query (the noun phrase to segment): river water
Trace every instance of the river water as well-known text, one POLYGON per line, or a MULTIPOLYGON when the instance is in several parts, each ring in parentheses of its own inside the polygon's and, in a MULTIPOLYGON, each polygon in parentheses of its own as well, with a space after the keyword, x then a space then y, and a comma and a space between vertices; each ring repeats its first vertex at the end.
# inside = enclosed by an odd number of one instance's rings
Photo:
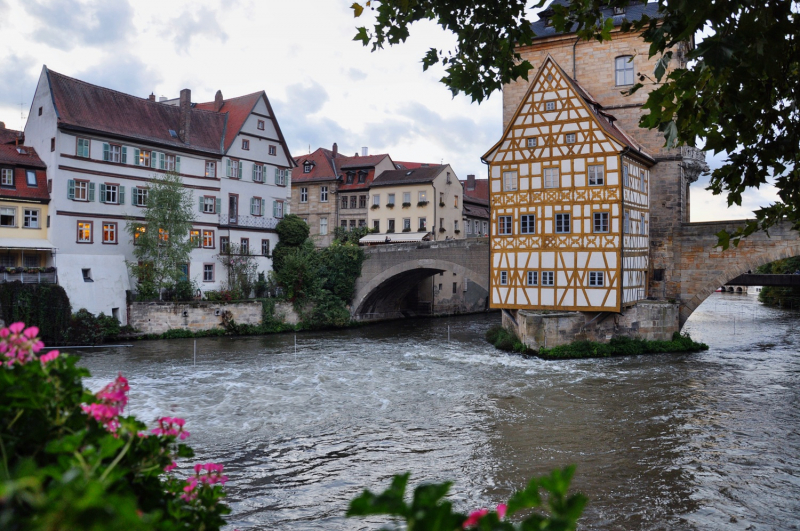
POLYGON ((312 529, 338 530, 375 528, 374 523, 342 518, 349 500, 365 488, 384 489, 393 474, 411 470, 411 483, 452 480, 451 498, 460 511, 498 504, 533 476, 570 463, 578 465, 573 485, 591 499, 580 525, 585 529, 799 529, 800 521, 800 312, 761 307, 754 295, 714 294, 694 314, 684 329, 712 348, 704 353, 550 362, 505 354, 484 343, 483 332, 499 320, 498 314, 390 322, 350 330, 296 335, 280 335, 239 339, 215 338, 197 340, 197 363, 193 365, 192 340, 157 341, 84 353, 83 363, 94 375, 86 384, 97 390, 121 372, 131 381, 130 412, 149 422, 160 416, 185 417, 198 462, 222 462, 229 477, 230 529, 312 529))

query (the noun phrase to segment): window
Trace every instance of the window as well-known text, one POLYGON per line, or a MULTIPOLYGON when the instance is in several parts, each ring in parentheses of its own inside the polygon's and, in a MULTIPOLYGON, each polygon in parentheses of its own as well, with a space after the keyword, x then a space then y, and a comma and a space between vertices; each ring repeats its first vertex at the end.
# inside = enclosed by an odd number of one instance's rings
POLYGON ((507 285, 508 283, 508 272, 506 271, 500 271, 500 285, 507 285))
POLYGON ((286 180, 288 176, 289 170, 287 170, 276 168, 275 171, 275 184, 281 186, 286 186, 286 180))
POLYGON ((56 141, 55 137, 52 137, 50 143, 50 151, 54 153, 56 145, 56 141))
POLYGON ((404 206, 406 204, 410 205, 411 201, 411 193, 409 192, 404 192, 403 195, 403 202, 404 206))
POLYGON ((544 168, 544 188, 554 188, 559 186, 559 168, 544 168))
POLYGON ((604 286, 604 272, 600 271, 601 272, 595 271, 589 271, 589 287, 600 287, 604 286))
POLYGON ((375 231, 376 232, 380 232, 380 220, 373 220, 373 228, 375 231))
POLYGON ((346 184, 353 184, 354 182, 354 173, 352 172, 347 172, 346 177, 346 184))
POLYGON ((419 223, 418 227, 418 231, 422 232, 423 231, 427 231, 427 221, 426 217, 422 217, 418 218, 419 223))
POLYGON ((204 196, 201 198, 202 206, 202 212, 205 213, 212 214, 216 213, 216 198, 212 196, 204 196))
POLYGON ((527 278, 526 278, 528 287, 529 286, 536 286, 538 283, 538 271, 527 271, 527 278))
POLYGON ((103 160, 105 161, 117 163, 123 162, 122 159, 122 154, 123 148, 119 145, 104 143, 103 146, 103 160))
POLYGON ((212 178, 216 177, 216 162, 214 161, 206 161, 205 164, 205 177, 209 177, 212 178))
POLYGON ((118 204, 122 203, 121 198, 121 187, 117 185, 109 184, 100 184, 100 198, 102 203, 118 204))
POLYGON ((303 167, 304 174, 305 173, 310 173, 313 167, 311 163, 307 162, 306 162, 303 167))
POLYGON ((628 211, 624 211, 623 220, 623 233, 628 234, 630 231, 630 216, 628 211))
POLYGON ((90 143, 89 139, 83 138, 78 138, 77 141, 76 156, 85 158, 89 158, 90 154, 90 143))
POLYGON ((547 101, 545 105, 545 110, 548 111, 554 111, 555 109, 555 102, 553 101, 547 101))
POLYGON ((365 219, 362 219, 358 220, 358 226, 359 228, 364 227, 366 227, 366 221, 365 219))
POLYGON ((453 282, 452 287, 452 293, 455 294, 457 293, 457 282, 453 282))
POLYGON ((300 190, 300 202, 303 203, 307 203, 308 201, 308 188, 303 186, 300 190))
POLYGON ((444 218, 440 218, 440 223, 439 227, 443 229, 444 227, 444 218))
POLYGON ((393 193, 389 193, 391 194, 387 194, 387 206, 393 206, 395 203, 395 194, 393 193))
POLYGON ((604 171, 602 165, 589 165, 588 168, 588 182, 589 186, 602 186, 604 183, 604 171))
POLYGON ((543 286, 554 286, 554 272, 552 271, 543 271, 542 273, 541 284, 543 286))
POLYGON ((241 238, 240 243, 240 254, 244 255, 248 255, 249 253, 249 238, 241 238))
POLYGON ((341 220, 341 228, 346 230, 347 228, 347 220, 341 220))
POLYGON ((460 232, 459 228, 459 224, 458 220, 455 220, 454 223, 454 231, 455 233, 459 233, 460 232))
POLYGON ((36 209, 23 209, 23 228, 29 228, 36 229, 40 228, 40 211, 36 209))
POLYGON ((248 139, 242 139, 242 146, 241 146, 243 150, 249 150, 250 148, 250 143, 248 139))
POLYGON ((374 194, 373 197, 373 206, 379 206, 380 204, 380 194, 374 194))
POLYGON ((341 201, 341 208, 343 209, 347 209, 348 207, 348 197, 346 196, 342 196, 341 201))
POLYGON ((270 240, 266 239, 262 239, 261 244, 261 252, 262 256, 269 256, 270 252, 270 240))
POLYGON ((202 235, 203 233, 203 248, 214 248, 214 230, 203 230, 202 235))
POLYGON ((617 86, 624 85, 632 85, 634 82, 634 73, 633 56, 623 56, 615 58, 615 81, 617 86))
POLYGON ((597 212, 593 214, 593 233, 605 233, 609 232, 609 213, 605 212, 597 212))
POLYGON ((512 235, 512 216, 498 216, 498 235, 512 235))
POLYGON ((276 146, 272 145, 269 145, 268 151, 269 155, 274 156, 276 155, 276 146))
POLYGON ((38 116, 42 116, 43 111, 43 107, 39 107, 38 110, 38 116))
POLYGON ((251 215, 256 216, 261 216, 265 213, 263 211, 265 207, 265 200, 259 197, 252 197, 251 200, 251 215))
POLYGON ((265 168, 263 165, 257 164, 253 164, 252 177, 253 182, 264 183, 265 168))
POLYGON ((284 205, 282 201, 274 201, 273 206, 273 217, 278 218, 282 218, 283 216, 284 209, 284 205))
POLYGON ((535 137, 531 137, 533 138, 527 138, 527 146, 528 148, 537 147, 538 143, 538 139, 535 137))
POLYGON ((458 208, 459 204, 459 198, 456 194, 456 196, 454 196, 454 207, 457 208, 458 208))
POLYGON ((575 133, 567 133, 565 136, 565 142, 568 143, 575 143, 576 141, 576 137, 575 133))
POLYGON ((410 218, 403 218, 403 231, 406 232, 410 231, 411 227, 411 223, 410 218))
POLYGON ((364 184, 366 179, 367 172, 365 171, 359 171, 358 174, 358 183, 360 184, 364 184))
POLYGON ((570 214, 556 214, 555 217, 556 222, 555 229, 555 233, 570 233, 570 214))
POLYGON ((163 168, 167 171, 180 171, 180 170, 177 164, 177 159, 175 155, 166 154, 165 157, 165 164, 163 168))
POLYGON ((146 232, 146 227, 140 225, 135 228, 134 235, 134 245, 138 245, 138 241, 140 236, 146 232))
POLYGON ((427 196, 426 191, 419 191, 418 194, 418 201, 421 202, 427 202, 427 196))
POLYGON ((242 174, 242 162, 237 160, 228 159, 226 162, 226 175, 228 178, 237 179, 241 178, 242 174))
POLYGON ((141 188, 137 187, 133 189, 133 205, 143 207, 147 205, 148 189, 146 188, 141 188))
POLYGON ((535 215, 522 215, 520 219, 520 234, 535 234, 535 215))
POLYGON ((16 207, 2 207, 0 210, 0 226, 5 227, 16 227, 16 207))
POLYGON ((179 278, 179 280, 183 281, 187 281, 189 278, 189 264, 187 263, 181 263, 179 264, 178 265, 178 269, 180 273, 179 278))
POLYGON ((92 243, 92 226, 93 222, 89 221, 77 221, 77 243, 92 243))
POLYGON ((229 242, 229 237, 225 236, 221 236, 220 239, 220 252, 224 254, 229 253, 230 249, 229 242))
POLYGON ((357 208, 357 203, 358 199, 357 196, 351 196, 350 199, 350 208, 353 209, 357 208))
POLYGON ((198 229, 191 229, 190 232, 190 240, 193 246, 197 248, 201 248, 202 246, 201 231, 198 229))
POLYGON ((612 11, 614 15, 623 15, 625 12, 625 8, 623 7, 616 7, 616 6, 612 8, 612 11))
POLYGON ((326 186, 321 186, 320 189, 320 202, 328 202, 328 187, 326 186))
POLYGON ((472 234, 472 221, 470 220, 466 220, 465 225, 466 230, 466 234, 472 234))
POLYGON ((265 121, 263 120, 258 120, 257 123, 257 129, 260 130, 265 130, 265 121))
POLYGON ((390 218, 387 222, 388 226, 387 227, 387 233, 394 233, 395 231, 395 220, 390 218))
POLYGON ((517 171, 508 171, 503 173, 503 191, 507 192, 510 191, 517 191, 517 171))
POLYGON ((82 275, 84 282, 93 282, 92 274, 90 268, 83 268, 85 269, 81 269, 82 275))
POLYGON ((151 167, 151 155, 152 155, 150 151, 135 149, 134 152, 134 164, 140 166, 151 167))
POLYGON ((167 242, 169 238, 169 232, 162 228, 158 228, 158 235, 160 242, 167 242))
POLYGON ((640 191, 644 193, 645 192, 647 191, 647 183, 646 174, 645 170, 642 169, 640 172, 640 191))
POLYGON ((103 222, 103 238, 102 242, 105 244, 114 244, 118 243, 118 224, 114 222, 103 222))
POLYGON ((203 282, 214 282, 214 264, 203 264, 203 282))
POLYGON ((349 226, 350 230, 354 230, 356 225, 356 220, 352 219, 350 220, 349 221, 349 226))
POLYGON ((367 196, 365 195, 360 195, 359 198, 359 208, 366 208, 367 200, 367 196))
POLYGON ((14 184, 13 169, 7 168, 2 168, 0 171, 0 183, 4 186, 13 186, 14 184))
POLYGON ((320 235, 327 235, 328 233, 328 219, 326 218, 320 218, 320 220, 319 231, 320 235))

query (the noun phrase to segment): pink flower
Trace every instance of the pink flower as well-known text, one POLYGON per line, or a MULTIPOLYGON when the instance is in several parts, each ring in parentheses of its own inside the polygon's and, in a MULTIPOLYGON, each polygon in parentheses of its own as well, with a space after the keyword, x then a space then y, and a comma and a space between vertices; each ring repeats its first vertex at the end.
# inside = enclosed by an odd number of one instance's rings
POLYGON ((158 419, 159 427, 152 429, 152 433, 159 435, 170 436, 176 436, 183 440, 184 440, 190 436, 189 432, 184 430, 185 420, 180 418, 163 417, 158 419))
POLYGON ((465 529, 476 526, 481 518, 490 512, 486 509, 480 509, 470 513, 469 517, 465 520, 462 527, 465 529))
POLYGON ((38 327, 33 326, 24 330, 23 335, 29 338, 30 339, 37 337, 39 331, 38 327))
POLYGON ((167 465, 164 469, 165 472, 169 472, 177 467, 177 465, 174 461, 169 465, 167 465))
POLYGON ((9 331, 13 334, 18 334, 23 331, 24 327, 25 329, 25 324, 22 322, 17 322, 12 324, 8 327, 9 331))
POLYGON ((497 506, 497 507, 496 511, 500 520, 504 519, 505 516, 507 511, 507 505, 502 503, 497 506))
POLYGON ((212 485, 217 483, 224 484, 229 477, 222 475, 223 465, 212 463, 208 463, 206 464, 195 464, 195 470, 196 476, 202 483, 212 485), (201 475, 202 470, 205 470, 207 474, 201 475))
POLYGON ((7 328, 0 329, 0 353, 5 359, 0 358, 0 364, 4 364, 9 367, 13 366, 15 363, 24 364, 36 359, 35 354, 39 352, 44 347, 44 343, 40 341, 37 335, 40 330, 36 327, 30 327, 26 329, 24 323, 18 322, 11 325, 7 328))
POLYGON ((44 365, 49 362, 55 360, 59 355, 59 351, 55 350, 52 350, 46 354, 42 355, 39 359, 42 364, 43 365, 44 365))
POLYGON ((107 385, 100 391, 96 395, 100 402, 81 406, 83 410, 91 416, 97 421, 103 424, 108 431, 112 432, 116 432, 120 425, 118 418, 128 401, 127 393, 129 389, 128 381, 120 373, 115 381, 107 385))
POLYGON ((194 477, 190 477, 187 482, 183 489, 184 493, 180 495, 181 499, 187 502, 189 502, 195 499, 197 495, 195 489, 198 483, 198 479, 194 477))

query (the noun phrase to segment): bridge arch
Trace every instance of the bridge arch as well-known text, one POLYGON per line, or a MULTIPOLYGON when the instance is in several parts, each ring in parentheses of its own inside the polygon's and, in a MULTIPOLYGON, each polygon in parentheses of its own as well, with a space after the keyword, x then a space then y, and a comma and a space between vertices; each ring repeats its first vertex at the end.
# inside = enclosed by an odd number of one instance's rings
POLYGON ((462 278, 466 285, 466 292, 474 299, 478 298, 483 300, 483 307, 488 307, 488 275, 482 275, 468 267, 448 260, 431 258, 405 260, 385 269, 358 287, 351 306, 351 313, 355 319, 365 320, 398 317, 408 310, 403 304, 418 287, 421 282, 439 273, 450 271, 462 278))

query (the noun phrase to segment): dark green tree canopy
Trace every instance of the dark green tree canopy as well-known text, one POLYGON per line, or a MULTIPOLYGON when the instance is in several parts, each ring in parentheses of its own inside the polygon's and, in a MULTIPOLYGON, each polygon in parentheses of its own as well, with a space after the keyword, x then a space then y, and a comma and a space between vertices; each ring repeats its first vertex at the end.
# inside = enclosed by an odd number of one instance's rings
MULTIPOLYGON (((650 112, 642 118, 641 126, 663 131, 667 145, 685 144, 728 155, 726 162, 712 174, 709 188, 716 194, 727 194, 728 205, 741 205, 743 192, 771 182, 777 185, 779 200, 754 212, 757 217, 732 234, 720 234, 720 243, 725 246, 753 232, 786 220, 800 230, 800 6, 796 0, 736 0, 721 3, 710 0, 658 0, 658 15, 623 24, 620 31, 640 33, 649 46, 649 56, 659 58, 652 77, 658 87, 651 92, 644 107, 650 112), (675 44, 695 38, 700 42, 690 53, 687 68, 665 71, 675 44)), ((531 26, 534 8, 542 8, 547 0, 539 0, 530 6, 523 0, 500 0, 488 3, 471 0, 375 0, 351 5, 357 18, 367 12, 375 15, 373 28, 360 27, 355 38, 374 50, 406 41, 413 22, 430 19, 457 36, 456 49, 447 52, 431 48, 422 59, 423 70, 441 62, 447 74, 440 80, 455 94, 464 93, 479 102, 510 81, 526 78, 533 65, 522 60, 517 48, 530 44, 535 37, 531 26)), ((551 20, 557 32, 569 29, 585 39, 609 40, 612 36, 613 22, 607 15, 609 8, 627 6, 631 0, 566 0, 551 3, 551 20)))
POLYGON ((293 214, 289 214, 282 219, 276 226, 276 231, 282 244, 289 246, 299 246, 308 238, 310 231, 308 224, 301 218, 293 214))

